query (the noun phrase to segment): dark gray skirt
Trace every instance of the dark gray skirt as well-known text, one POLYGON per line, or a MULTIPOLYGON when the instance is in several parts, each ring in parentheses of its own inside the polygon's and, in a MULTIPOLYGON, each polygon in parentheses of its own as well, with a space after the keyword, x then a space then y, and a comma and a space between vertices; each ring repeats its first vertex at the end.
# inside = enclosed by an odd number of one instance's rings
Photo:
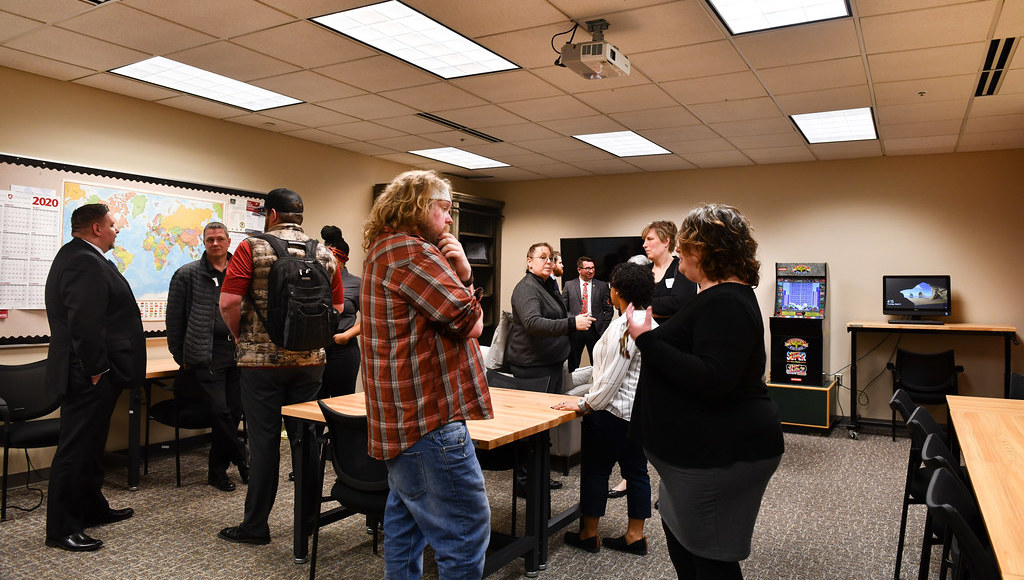
POLYGON ((752 462, 737 462, 726 467, 710 468, 684 468, 663 461, 648 452, 648 459, 660 476, 659 497, 659 512, 667 527, 687 550, 700 557, 721 561, 741 561, 749 556, 752 534, 763 495, 768 483, 781 461, 781 456, 752 462))

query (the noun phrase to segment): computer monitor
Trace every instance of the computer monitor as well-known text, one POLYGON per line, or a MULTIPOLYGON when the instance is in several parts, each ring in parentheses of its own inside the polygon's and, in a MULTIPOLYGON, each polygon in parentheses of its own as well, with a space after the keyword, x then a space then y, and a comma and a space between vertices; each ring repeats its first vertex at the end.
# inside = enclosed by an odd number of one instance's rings
POLYGON ((883 299, 882 310, 884 315, 908 316, 910 322, 922 320, 920 316, 950 316, 951 309, 950 275, 884 275, 882 279, 883 291, 883 299))

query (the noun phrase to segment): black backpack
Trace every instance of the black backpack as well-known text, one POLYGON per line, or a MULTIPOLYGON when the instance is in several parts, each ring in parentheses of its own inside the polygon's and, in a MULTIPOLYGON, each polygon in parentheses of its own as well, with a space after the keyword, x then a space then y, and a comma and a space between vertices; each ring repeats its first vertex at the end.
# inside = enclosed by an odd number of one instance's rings
POLYGON ((333 306, 330 275, 326 268, 316 259, 317 241, 312 239, 303 242, 282 239, 271 235, 262 234, 253 236, 269 243, 278 258, 271 266, 268 277, 268 307, 266 317, 256 308, 256 314, 274 343, 281 348, 292 351, 307 351, 322 348, 333 343, 333 335, 337 332, 341 315, 333 306), (305 256, 291 255, 288 250, 289 246, 305 249, 305 256))

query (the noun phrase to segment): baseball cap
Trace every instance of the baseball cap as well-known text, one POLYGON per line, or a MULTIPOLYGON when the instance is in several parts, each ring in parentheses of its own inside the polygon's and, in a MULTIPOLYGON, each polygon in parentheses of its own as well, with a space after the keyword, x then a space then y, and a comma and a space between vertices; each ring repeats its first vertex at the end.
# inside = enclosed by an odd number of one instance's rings
POLYGON ((295 192, 289 189, 283 188, 277 188, 268 193, 264 202, 263 206, 259 208, 258 213, 265 215, 271 210, 275 210, 280 213, 303 213, 303 203, 301 197, 295 192))

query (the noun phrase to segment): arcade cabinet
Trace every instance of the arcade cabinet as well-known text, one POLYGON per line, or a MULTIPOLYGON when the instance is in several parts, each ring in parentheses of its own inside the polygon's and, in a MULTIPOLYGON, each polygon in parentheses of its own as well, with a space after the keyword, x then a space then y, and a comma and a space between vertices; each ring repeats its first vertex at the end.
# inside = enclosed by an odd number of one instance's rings
POLYGON ((776 263, 776 295, 774 315, 770 319, 770 375, 769 390, 779 407, 782 424, 830 430, 836 413, 838 386, 828 374, 829 332, 827 313, 827 263, 776 263))

